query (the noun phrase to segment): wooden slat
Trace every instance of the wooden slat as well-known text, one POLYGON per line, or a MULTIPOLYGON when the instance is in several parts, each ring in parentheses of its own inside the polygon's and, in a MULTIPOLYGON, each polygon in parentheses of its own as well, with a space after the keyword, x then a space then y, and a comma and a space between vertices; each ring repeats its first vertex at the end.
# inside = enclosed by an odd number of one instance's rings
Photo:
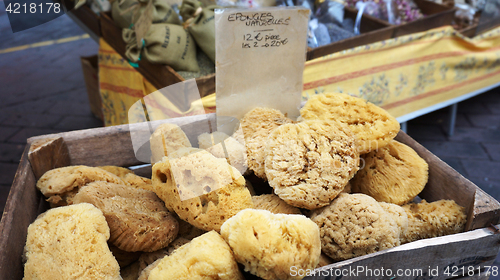
POLYGON ((70 161, 69 152, 67 147, 62 137, 58 137, 54 138, 47 138, 39 139, 31 144, 28 156, 34 175, 37 180, 46 172, 50 170, 55 168, 62 167, 70 165, 70 161))
POLYGON ((27 145, 23 154, 8 197, 0 225, 0 279, 5 280, 18 280, 23 278, 23 270, 22 257, 27 235, 27 231, 29 224, 33 222, 38 214, 38 207, 41 196, 40 192, 35 187, 36 181, 29 162, 28 157, 29 145, 27 145))
MULTIPOLYGON (((136 130, 148 128, 148 124, 144 123, 139 124, 125 125, 91 129, 47 135, 29 138, 27 143, 32 143, 42 139, 62 137, 68 148, 71 165, 84 165, 93 166, 114 165, 127 167, 142 164, 135 156, 130 135, 130 129, 136 130)), ((196 143, 196 136, 200 133, 199 128, 201 123, 205 123, 209 120, 214 123, 216 114, 208 114, 181 118, 169 119, 161 122, 165 122, 177 124, 183 128, 190 141, 196 143), (187 124, 193 124, 188 126, 187 124)), ((154 128, 159 122, 152 122, 154 128)), ((217 126, 211 125, 215 128, 217 126)))
POLYGON ((397 273, 398 269, 402 269, 404 274, 405 269, 409 269, 420 275, 409 277, 396 277, 395 279, 445 279, 454 278, 453 276, 444 274, 445 268, 449 266, 467 267, 476 267, 488 265, 492 265, 499 251, 500 234, 494 234, 490 229, 479 229, 474 231, 448 236, 422 240, 417 241, 383 251, 368 255, 332 264, 318 269, 316 276, 307 277, 303 280, 327 280, 340 279, 344 280, 357 279, 393 279, 392 277, 367 277, 366 274, 349 275, 342 277, 330 276, 331 272, 335 273, 339 269, 345 269, 370 268, 374 270, 384 268, 386 275, 388 270, 392 271, 393 277, 397 273), (433 269, 438 268, 437 276, 429 275, 429 267, 433 269))

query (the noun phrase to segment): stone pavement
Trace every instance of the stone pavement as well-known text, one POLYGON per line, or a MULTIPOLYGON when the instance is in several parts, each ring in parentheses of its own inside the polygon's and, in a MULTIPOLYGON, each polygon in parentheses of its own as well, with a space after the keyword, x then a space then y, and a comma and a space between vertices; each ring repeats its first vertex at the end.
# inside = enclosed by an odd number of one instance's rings
MULTIPOLYGON (((2 211, 27 138, 33 136, 102 126, 101 122, 92 116, 90 111, 80 63, 80 56, 89 56, 97 53, 98 46, 91 38, 72 42, 0 54, 0 211, 2 211)), ((500 201, 500 89, 495 89, 459 104, 455 135, 449 138, 445 133, 448 117, 448 109, 443 109, 418 118, 408 123, 408 133, 414 138, 466 177, 500 201)), ((12 34, 6 18, 4 7, 0 3, 0 50, 26 44, 84 34, 66 15, 41 26, 18 33, 12 34)))

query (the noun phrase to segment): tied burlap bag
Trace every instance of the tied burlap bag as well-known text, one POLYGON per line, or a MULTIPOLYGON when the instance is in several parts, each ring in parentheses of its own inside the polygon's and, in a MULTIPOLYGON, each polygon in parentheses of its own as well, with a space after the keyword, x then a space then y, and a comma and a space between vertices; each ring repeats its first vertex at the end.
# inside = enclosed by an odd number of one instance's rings
MULTIPOLYGON (((112 5, 112 17, 116 24, 122 28, 131 28, 133 23, 135 23, 140 16, 144 11, 146 7, 148 0, 115 0, 112 5)), ((179 17, 175 11, 169 6, 165 0, 150 0, 154 2, 153 3, 152 19, 152 23, 162 23, 181 24, 179 17)))
POLYGON ((193 37, 197 44, 206 55, 215 63, 215 33, 214 10, 221 7, 214 5, 202 8, 197 0, 184 0, 180 8, 180 13, 184 21, 184 26, 193 37))
POLYGON ((182 71, 199 72, 199 67, 196 58, 196 46, 190 34, 179 25, 169 24, 152 24, 145 36, 142 48, 138 47, 136 34, 133 30, 127 29, 123 29, 122 33, 126 46, 126 55, 131 61, 136 62, 141 59, 145 59, 152 63, 167 64, 177 71, 182 71))

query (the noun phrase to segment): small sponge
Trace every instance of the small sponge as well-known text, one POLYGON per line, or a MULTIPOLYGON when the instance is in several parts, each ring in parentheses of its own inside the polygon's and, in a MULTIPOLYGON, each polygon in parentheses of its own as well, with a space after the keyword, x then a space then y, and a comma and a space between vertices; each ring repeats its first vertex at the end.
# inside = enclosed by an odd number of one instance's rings
POLYGON ((168 156, 174 151, 184 147, 191 147, 191 144, 185 133, 184 133, 180 127, 174 124, 164 123, 157 127, 155 131, 150 138, 150 146, 152 155, 151 158, 151 163, 153 164, 160 161, 164 156, 168 156))
POLYGON ((207 151, 193 148, 184 148, 176 151, 162 161, 153 166, 152 180, 156 194, 164 201, 167 208, 171 211, 175 211, 180 218, 201 229, 208 231, 213 230, 220 231, 220 226, 228 219, 244 209, 253 207, 250 193, 245 186, 245 179, 236 169, 228 164, 225 159, 220 159, 215 157, 207 151))
POLYGON ((314 121, 306 121, 295 124, 285 124, 273 130, 268 138, 268 143, 266 147, 265 170, 269 185, 274 188, 274 193, 289 204, 301 208, 316 209, 327 205, 341 192, 358 169, 359 161, 359 155, 356 148, 355 140, 349 128, 344 124, 334 121, 316 120, 314 121))
POLYGON ((452 200, 441 200, 429 203, 423 200, 419 203, 411 203, 403 206, 408 216, 408 229, 401 239, 401 243, 406 243, 422 239, 436 237, 463 232, 467 217, 465 213, 465 209, 452 200))
POLYGON ((268 108, 263 108, 257 107, 247 113, 241 121, 241 125, 245 139, 245 143, 247 150, 248 168, 254 172, 257 177, 267 180, 264 166, 265 156, 265 149, 267 142, 267 138, 274 129, 284 124, 293 123, 293 121, 282 114, 279 110, 268 108))
POLYGON ((206 150, 218 158, 224 158, 228 160, 231 166, 235 167, 243 175, 247 170, 247 160, 246 149, 244 145, 240 143, 235 139, 222 132, 215 132, 211 134, 206 133, 202 134, 198 137, 199 144, 199 148, 206 150), (224 146, 221 144, 224 143, 224 146))
POLYGON ((400 129, 398 121, 385 110, 363 99, 344 94, 334 93, 326 93, 311 97, 300 111, 301 117, 305 120, 321 119, 326 120, 335 120, 347 124, 356 136, 358 145, 359 153, 363 154, 383 147, 396 136, 400 129))
POLYGON ((119 266, 108 247, 107 243, 110 233, 104 216, 99 209, 88 203, 55 208, 39 216, 28 228, 28 234, 25 249, 27 261, 24 268, 24 279, 69 280, 83 279, 96 280, 104 279, 109 280, 121 280, 119 266))
POLYGON ((173 214, 168 211, 161 200, 151 191, 140 189, 125 185, 121 185, 104 182, 93 182, 81 188, 81 189, 74 198, 74 203, 81 203, 85 202, 93 204, 101 210, 104 214, 108 223, 111 233, 110 242, 117 247, 122 250, 131 252, 140 251, 152 252, 165 247, 176 238, 178 231, 178 223, 173 214))
POLYGON ((410 147, 392 139, 387 146, 371 152, 362 156, 364 160, 364 167, 355 176, 351 181, 353 192, 363 193, 371 196, 378 201, 392 203, 402 205, 411 201, 424 189, 428 179, 428 164, 410 147))
POLYGON ((336 261, 344 260, 372 253, 400 245, 400 228, 392 216, 385 211, 375 199, 363 194, 350 194, 342 193, 328 206, 318 210, 310 217, 320 228, 322 247, 323 252, 336 261))
POLYGON ((252 196, 252 199, 255 209, 267 210, 274 214, 302 214, 299 209, 288 204, 277 196, 273 194, 264 194, 259 196, 252 196))
POLYGON ((321 244, 318 226, 305 216, 299 215, 275 214, 265 210, 245 209, 225 222, 221 229, 221 234, 228 243, 234 253, 236 260, 245 266, 245 270, 266 280, 273 280, 302 279, 303 277, 291 275, 291 268, 307 270, 313 270, 319 262, 321 251, 321 244))
POLYGON ((48 201, 53 204, 60 206, 71 205, 74 195, 78 192, 79 188, 89 183, 97 181, 104 181, 119 184, 125 184, 124 181, 117 176, 103 169, 97 167, 77 166, 68 166, 47 171, 37 182, 37 188, 41 191, 44 196, 49 197, 48 201))
POLYGON ((210 231, 175 250, 170 256, 163 257, 157 264, 155 268, 150 271, 148 280, 172 279, 179 280, 206 279, 231 280, 244 280, 243 276, 239 270, 238 266, 228 245, 220 235, 214 231, 210 231))

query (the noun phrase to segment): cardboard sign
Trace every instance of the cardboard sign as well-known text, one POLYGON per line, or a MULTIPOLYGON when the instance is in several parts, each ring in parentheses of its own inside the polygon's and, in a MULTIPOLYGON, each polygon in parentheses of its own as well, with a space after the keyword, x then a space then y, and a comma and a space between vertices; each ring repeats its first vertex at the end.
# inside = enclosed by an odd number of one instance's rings
POLYGON ((237 9, 215 10, 216 38, 216 70, 217 116, 229 116, 241 119, 245 113, 256 107, 266 107, 278 109, 292 119, 298 118, 303 84, 303 72, 306 56, 309 10, 304 8, 296 7, 265 8, 248 10, 237 9))

